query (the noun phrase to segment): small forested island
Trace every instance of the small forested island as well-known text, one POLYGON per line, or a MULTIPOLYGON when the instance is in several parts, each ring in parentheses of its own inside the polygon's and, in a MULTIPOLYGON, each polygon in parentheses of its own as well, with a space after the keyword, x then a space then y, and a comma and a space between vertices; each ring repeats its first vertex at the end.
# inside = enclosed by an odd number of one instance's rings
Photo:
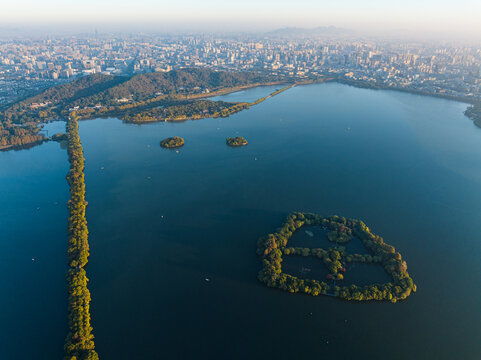
POLYGON ((176 136, 174 137, 169 137, 164 139, 160 142, 160 146, 164 148, 172 149, 177 148, 184 146, 184 139, 180 137, 176 136))
POLYGON ((248 144, 247 140, 245 138, 241 137, 229 137, 226 139, 226 143, 228 146, 235 147, 244 146, 248 144))
POLYGON ((369 229, 362 221, 335 216, 323 217, 315 214, 295 212, 289 215, 284 225, 275 232, 259 239, 257 252, 262 262, 262 268, 259 273, 258 279, 268 286, 295 293, 300 292, 314 296, 323 295, 328 295, 347 300, 360 301, 372 300, 397 302, 408 297, 411 293, 416 291, 416 286, 407 271, 407 264, 393 246, 386 244, 382 238, 371 233, 369 229), (393 281, 382 284, 373 284, 362 287, 356 285, 342 286, 343 274, 349 264, 355 262, 369 263, 381 265, 393 281), (300 279, 282 271, 283 256, 300 256, 317 258, 330 270, 326 280, 308 279, 300 279), (327 249, 317 248, 295 248, 287 246, 289 240, 301 227, 320 226, 328 232, 328 239, 335 245, 327 249), (344 244, 357 237, 369 252, 365 254, 348 254, 340 244, 344 244))

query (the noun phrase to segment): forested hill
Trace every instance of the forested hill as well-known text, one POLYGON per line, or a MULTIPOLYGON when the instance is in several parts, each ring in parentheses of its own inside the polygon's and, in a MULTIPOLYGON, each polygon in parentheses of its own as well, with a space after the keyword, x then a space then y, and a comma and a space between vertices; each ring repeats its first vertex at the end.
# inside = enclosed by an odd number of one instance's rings
POLYGON ((176 93, 195 93, 202 89, 207 89, 213 91, 223 88, 236 87, 256 83, 263 83, 274 80, 271 78, 250 72, 236 72, 214 71, 206 69, 192 68, 193 69, 175 70, 168 72, 158 72, 142 74, 137 75, 126 81, 106 91, 109 98, 119 98, 133 96, 134 100, 144 100, 151 97, 157 92, 161 92, 165 94, 176 93))
POLYGON ((18 103, 5 110, 3 116, 0 112, 0 121, 10 120, 14 123, 23 123, 34 120, 32 115, 38 114, 38 120, 51 116, 50 110, 54 105, 63 110, 67 107, 80 107, 100 105, 107 106, 115 104, 121 99, 126 99, 136 101, 142 101, 153 97, 160 93, 165 94, 179 93, 186 95, 190 95, 207 91, 211 92, 224 88, 237 87, 257 83, 264 83, 275 80, 273 78, 250 72, 230 72, 196 68, 189 69, 175 70, 168 72, 158 72, 135 75, 131 77, 96 74, 88 76, 48 89, 41 93, 18 103))

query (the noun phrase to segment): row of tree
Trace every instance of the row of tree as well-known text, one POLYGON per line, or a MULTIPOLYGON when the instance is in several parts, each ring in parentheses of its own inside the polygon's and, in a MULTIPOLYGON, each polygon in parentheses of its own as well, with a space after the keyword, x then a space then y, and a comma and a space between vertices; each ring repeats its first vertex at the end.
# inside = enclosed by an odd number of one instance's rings
POLYGON ((348 300, 388 300, 393 302, 404 299, 416 290, 416 286, 407 271, 407 263, 403 261, 400 253, 395 251, 394 247, 385 243, 382 238, 371 233, 369 229, 362 221, 332 216, 325 218, 315 214, 301 213, 294 213, 289 215, 284 225, 274 233, 259 239, 257 252, 262 261, 262 268, 259 273, 258 279, 270 287, 275 287, 294 292, 302 292, 313 295, 327 293, 348 300), (325 288, 321 283, 314 280, 301 280, 282 272, 282 255, 314 256, 321 259, 328 268, 334 279, 339 279, 339 271, 343 269, 342 261, 379 262, 391 277, 392 282, 361 287, 355 285, 347 286, 329 286, 325 292, 317 291, 319 285, 321 290, 325 288), (355 255, 347 255, 343 248, 337 249, 329 249, 287 248, 286 246, 293 233, 304 226, 321 226, 331 230, 349 227, 350 231, 343 230, 343 234, 347 232, 359 238, 371 254, 355 255))
POLYGON ((248 104, 251 106, 257 105, 258 104, 268 99, 269 98, 279 94, 293 87, 296 84, 291 84, 275 91, 269 95, 265 97, 260 98, 248 104))
POLYGON ((80 141, 77 118, 73 117, 67 123, 68 154, 70 165, 70 169, 66 177, 70 187, 70 199, 68 203, 69 214, 68 225, 68 259, 69 269, 67 275, 67 279, 69 299, 69 330, 65 346, 66 360, 98 360, 98 356, 95 350, 93 331, 90 321, 90 293, 87 286, 88 280, 85 269, 87 265, 89 255, 88 232, 86 217, 86 211, 87 203, 85 199, 84 161, 82 145, 80 141))

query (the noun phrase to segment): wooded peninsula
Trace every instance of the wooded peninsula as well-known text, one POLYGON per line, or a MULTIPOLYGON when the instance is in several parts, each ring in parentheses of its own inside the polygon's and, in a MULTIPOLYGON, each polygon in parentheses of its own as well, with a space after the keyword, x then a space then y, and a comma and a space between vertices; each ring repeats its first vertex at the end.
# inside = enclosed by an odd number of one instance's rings
POLYGON ((411 293, 416 291, 416 286, 407 271, 407 265, 399 252, 380 237, 371 233, 368 227, 361 221, 336 216, 322 217, 315 214, 295 212, 289 215, 282 227, 275 232, 259 239, 257 252, 262 262, 262 267, 258 276, 259 280, 268 286, 277 288, 294 293, 300 292, 314 296, 323 295, 328 295, 347 300, 362 301, 375 300, 396 302, 407 298, 411 293), (376 264, 383 267, 393 281, 382 284, 373 284, 362 287, 355 285, 343 286, 331 281, 342 281, 346 265, 355 262, 360 262, 376 264), (318 258, 329 270, 328 280, 323 281, 318 279, 300 279, 282 271, 283 256, 301 256, 318 258), (301 227, 320 226, 328 231, 328 240, 336 245, 327 249, 317 248, 297 248, 287 247, 288 241, 301 227), (358 238, 369 252, 365 254, 348 254, 340 244, 345 244, 354 238, 358 238))
MULTIPOLYGON (((0 149, 8 149, 25 145, 39 143, 50 139, 41 133, 40 125, 49 121, 62 120, 74 117, 79 120, 101 117, 118 117, 127 122, 139 124, 156 121, 176 121, 214 117, 226 117, 256 104, 277 93, 272 94, 253 103, 240 103, 208 100, 206 98, 257 86, 281 84, 290 80, 249 72, 237 72, 215 71, 209 69, 191 68, 166 72, 138 74, 131 77, 96 74, 80 78, 68 83, 50 88, 37 95, 11 105, 0 112, 0 149)), ((279 92, 289 88, 285 86, 279 92)))

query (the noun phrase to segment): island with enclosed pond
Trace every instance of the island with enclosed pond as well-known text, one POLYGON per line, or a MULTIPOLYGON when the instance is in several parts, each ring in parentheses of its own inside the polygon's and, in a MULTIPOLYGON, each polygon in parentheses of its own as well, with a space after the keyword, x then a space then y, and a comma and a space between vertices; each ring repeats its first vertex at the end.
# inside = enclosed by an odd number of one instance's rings
POLYGON ((282 227, 275 232, 259 239, 257 252, 262 262, 262 267, 257 278, 269 287, 277 288, 294 293, 305 293, 313 296, 324 295, 332 296, 347 300, 360 301, 367 301, 371 300, 396 302, 405 299, 412 293, 416 291, 416 286, 407 271, 407 265, 400 253, 396 251, 394 247, 384 242, 382 238, 373 234, 370 230, 362 221, 335 216, 322 217, 316 214, 295 212, 289 215, 282 227), (355 284, 347 285, 342 285, 343 274, 349 264, 358 262, 375 264, 382 266, 391 279, 390 282, 379 284, 375 283, 361 287, 355 284), (325 280, 315 279, 301 279, 295 276, 283 272, 282 263, 284 256, 292 256, 313 257, 319 259, 325 265, 329 272, 325 280), (333 244, 328 249, 318 248, 310 248, 288 247, 288 243, 294 233, 303 227, 313 227, 319 226, 328 233, 328 241, 333 244), (355 238, 359 239, 367 250, 366 254, 348 254, 343 245, 349 242, 355 238))

